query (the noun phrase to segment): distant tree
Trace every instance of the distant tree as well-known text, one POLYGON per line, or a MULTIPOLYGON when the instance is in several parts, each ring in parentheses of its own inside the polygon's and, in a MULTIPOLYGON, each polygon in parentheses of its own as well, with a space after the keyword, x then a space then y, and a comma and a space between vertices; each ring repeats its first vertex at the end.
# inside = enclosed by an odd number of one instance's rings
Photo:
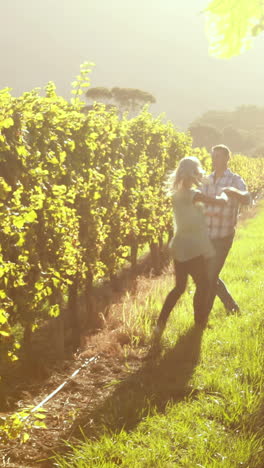
POLYGON ((115 87, 111 89, 112 93, 112 97, 122 111, 135 112, 139 110, 146 104, 151 104, 156 102, 155 97, 150 93, 143 91, 139 89, 129 88, 123 88, 115 87))
POLYGON ((247 129, 251 129, 261 127, 263 132, 264 118, 264 107, 253 105, 244 105, 236 108, 233 114, 233 125, 240 128, 247 129))
POLYGON ((237 129, 252 130, 259 128, 263 129, 264 123, 264 107, 253 105, 244 105, 238 107, 232 111, 218 110, 211 110, 206 112, 201 116, 194 121, 191 125, 207 125, 212 126, 222 131, 226 127, 232 126, 232 127, 237 129))
POLYGON ((227 146, 231 148, 233 152, 242 152, 244 148, 244 140, 242 135, 239 130, 231 126, 228 126, 224 128, 222 133, 223 137, 223 141, 227 146))
POLYGON ((264 144, 262 145, 261 145, 255 148, 252 154, 253 157, 264 157, 264 144))
POLYGON ((214 110, 208 111, 191 123, 189 128, 194 141, 194 146, 204 146, 207 148, 218 141, 228 145, 233 152, 241 152, 245 154, 254 155, 257 148, 261 148, 264 144, 264 107, 252 105, 246 105, 238 107, 232 111, 224 111, 214 110))
POLYGON ((202 115, 202 116, 196 119, 191 125, 191 126, 195 126, 202 125, 213 127, 218 130, 222 131, 223 128, 228 125, 231 125, 233 121, 232 112, 219 110, 211 110, 206 112, 202 115))
POLYGON ((233 120, 232 116, 232 112, 227 111, 223 110, 209 110, 193 121, 191 125, 193 126, 200 125, 208 125, 209 127, 213 127, 221 131, 228 125, 232 125, 233 120))
POLYGON ((264 2, 261 0, 211 0, 208 6, 204 11, 207 21, 207 33, 209 41, 209 50, 212 55, 221 58, 229 58, 238 55, 252 47, 253 39, 262 32, 264 31, 264 2))
POLYGON ((248 131, 243 129, 239 129, 239 131, 242 141, 242 147, 240 148, 240 152, 244 154, 252 155, 254 150, 254 148, 258 142, 264 141, 263 138, 264 134, 263 132, 260 138, 254 134, 256 133, 251 130, 248 131))
POLYGON ((209 151, 211 150, 212 146, 221 142, 222 140, 222 135, 220 131, 213 127, 208 125, 195 125, 197 126, 192 126, 188 129, 193 139, 193 146, 196 147, 204 147, 209 151))
MULTIPOLYGON (((111 89, 103 87, 94 87, 89 89, 86 93, 87 98, 101 103, 105 103, 109 105, 110 100, 119 110, 122 113, 126 111, 130 113, 139 111, 145 104, 151 104, 156 102, 155 97, 150 93, 139 89, 131 88, 125 88, 115 87, 111 89)), ((86 110, 87 108, 91 106, 86 106, 86 110)))
POLYGON ((111 90, 105 87, 91 87, 86 93, 86 97, 93 100, 103 102, 107 101, 108 102, 112 97, 112 95, 111 90))

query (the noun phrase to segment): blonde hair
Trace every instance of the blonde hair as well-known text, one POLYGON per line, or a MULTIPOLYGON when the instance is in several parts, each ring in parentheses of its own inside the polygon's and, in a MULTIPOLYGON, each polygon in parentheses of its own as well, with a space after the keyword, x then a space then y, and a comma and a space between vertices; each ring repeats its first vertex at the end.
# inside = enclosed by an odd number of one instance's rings
POLYGON ((205 174, 205 172, 201 165, 201 164, 198 158, 193 156, 185 157, 181 159, 178 166, 175 170, 168 174, 167 178, 165 182, 165 191, 168 196, 172 195, 186 182, 190 182, 197 185, 201 182, 202 178, 205 174))

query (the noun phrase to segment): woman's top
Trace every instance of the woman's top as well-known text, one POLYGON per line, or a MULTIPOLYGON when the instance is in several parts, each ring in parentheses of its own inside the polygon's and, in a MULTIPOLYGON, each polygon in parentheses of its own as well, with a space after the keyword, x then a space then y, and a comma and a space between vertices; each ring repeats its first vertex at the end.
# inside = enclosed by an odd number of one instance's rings
POLYGON ((172 203, 174 215, 175 232, 169 246, 172 258, 173 258, 181 262, 186 261, 198 256, 210 257, 214 255, 214 249, 208 235, 205 218, 202 208, 202 204, 198 203, 194 204, 193 199, 197 191, 193 189, 188 189, 182 188, 175 193, 172 198, 172 203))

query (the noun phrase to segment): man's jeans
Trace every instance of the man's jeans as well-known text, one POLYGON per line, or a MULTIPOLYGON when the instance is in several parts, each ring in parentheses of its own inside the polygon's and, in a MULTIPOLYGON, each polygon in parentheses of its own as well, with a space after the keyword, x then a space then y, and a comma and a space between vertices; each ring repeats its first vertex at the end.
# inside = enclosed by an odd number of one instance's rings
POLYGON ((226 308, 230 310, 237 307, 236 303, 227 289, 225 284, 219 277, 220 273, 233 242, 234 235, 232 235, 224 238, 212 239, 212 242, 215 249, 215 256, 209 258, 207 262, 209 285, 208 307, 207 308, 209 314, 213 306, 214 301, 216 294, 220 299, 226 308))

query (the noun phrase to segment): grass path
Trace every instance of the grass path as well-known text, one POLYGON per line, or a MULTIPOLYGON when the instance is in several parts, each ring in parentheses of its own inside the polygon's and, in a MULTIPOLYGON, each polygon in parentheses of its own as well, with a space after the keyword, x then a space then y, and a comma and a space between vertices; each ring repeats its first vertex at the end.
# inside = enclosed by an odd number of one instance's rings
MULTIPOLYGON (((210 316, 210 327, 202 334, 193 325, 192 301, 193 283, 189 282, 188 291, 170 317, 162 342, 162 351, 156 359, 147 359, 138 372, 131 372, 123 382, 116 382, 115 390, 96 415, 97 431, 95 436, 73 446, 68 458, 58 458, 55 465, 62 468, 71 467, 81 468, 94 467, 107 468, 119 466, 130 468, 168 468, 172 467, 199 468, 264 468, 264 401, 263 397, 264 379, 264 279, 263 275, 264 257, 264 204, 262 203, 255 218, 245 221, 240 227, 233 247, 222 275, 242 309, 240 315, 227 315, 218 299, 210 316)), ((173 277, 169 272, 154 282, 153 289, 136 297, 132 308, 123 311, 134 332, 134 344, 144 336, 146 343, 150 339, 154 319, 158 314, 162 303, 173 282, 173 277)))

